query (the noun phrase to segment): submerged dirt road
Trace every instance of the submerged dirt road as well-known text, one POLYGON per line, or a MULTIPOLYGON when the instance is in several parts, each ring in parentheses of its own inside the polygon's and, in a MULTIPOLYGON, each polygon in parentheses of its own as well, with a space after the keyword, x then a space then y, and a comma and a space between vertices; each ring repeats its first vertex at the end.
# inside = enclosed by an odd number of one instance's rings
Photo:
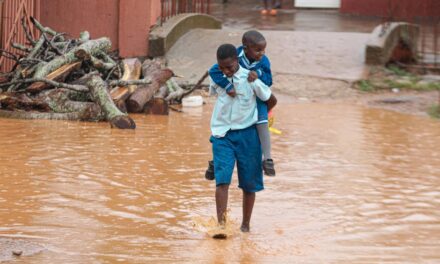
POLYGON ((24 240, 35 247, 22 247, 23 255, 18 257, 8 252, 1 253, 2 260, 20 258, 27 263, 87 263, 204 262, 265 263, 269 262, 340 263, 438 263, 440 259, 439 249, 440 227, 440 166, 440 124, 431 119, 366 108, 352 104, 292 103, 289 98, 281 96, 275 114, 275 127, 283 132, 272 137, 274 159, 277 167, 277 177, 265 179, 265 190, 258 195, 249 235, 238 232, 241 215, 241 193, 233 182, 230 198, 230 217, 235 223, 236 233, 227 241, 214 241, 194 226, 194 219, 208 219, 215 215, 214 184, 205 180, 203 174, 211 154, 208 138, 211 103, 197 109, 185 109, 186 113, 172 113, 169 117, 147 116, 134 116, 138 128, 134 131, 111 130, 107 124, 49 121, 32 121, 0 119, 0 177, 0 241, 24 240))

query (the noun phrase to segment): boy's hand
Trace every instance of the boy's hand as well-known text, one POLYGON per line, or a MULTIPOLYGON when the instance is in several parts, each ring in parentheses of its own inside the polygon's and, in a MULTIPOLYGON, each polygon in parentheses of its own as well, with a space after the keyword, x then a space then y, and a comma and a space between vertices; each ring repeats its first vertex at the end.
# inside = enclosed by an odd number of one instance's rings
POLYGON ((226 91, 229 96, 234 97, 236 96, 236 92, 234 88, 232 88, 226 91))
POLYGON ((277 104, 277 100, 275 96, 274 97, 273 92, 270 97, 265 103, 267 104, 268 112, 272 110, 275 105, 277 104))
POLYGON ((258 76, 257 72, 254 71, 250 71, 248 77, 248 81, 250 82, 254 82, 257 78, 258 80, 258 76))

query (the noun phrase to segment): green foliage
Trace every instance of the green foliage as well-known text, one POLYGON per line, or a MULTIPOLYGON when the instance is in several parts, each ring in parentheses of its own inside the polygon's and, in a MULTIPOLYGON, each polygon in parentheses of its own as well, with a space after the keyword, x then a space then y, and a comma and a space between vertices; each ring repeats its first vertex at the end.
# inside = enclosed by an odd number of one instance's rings
POLYGON ((401 76, 413 76, 412 74, 394 65, 391 65, 387 68, 396 75, 401 76))
POLYGON ((440 83, 438 82, 434 83, 431 83, 428 85, 431 90, 436 90, 440 91, 440 83))
POLYGON ((383 81, 390 89, 393 88, 408 89, 422 91, 427 91, 440 90, 440 83, 435 83, 419 82, 419 79, 410 79, 407 81, 401 82, 394 80, 387 79, 383 81))
POLYGON ((440 105, 434 105, 432 106, 431 106, 428 112, 431 117, 435 118, 440 119, 440 105))
POLYGON ((371 92, 375 90, 375 89, 372 83, 370 82, 372 81, 366 80, 360 80, 358 84, 360 90, 366 92, 371 92))

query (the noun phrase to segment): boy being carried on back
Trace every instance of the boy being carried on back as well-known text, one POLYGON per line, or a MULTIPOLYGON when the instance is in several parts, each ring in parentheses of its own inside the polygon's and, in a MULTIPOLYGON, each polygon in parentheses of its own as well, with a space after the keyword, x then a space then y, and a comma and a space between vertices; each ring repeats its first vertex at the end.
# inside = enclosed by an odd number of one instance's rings
MULTIPOLYGON (((263 35, 257 31, 253 30, 244 33, 242 40, 243 46, 237 47, 238 58, 239 64, 244 68, 250 70, 248 77, 248 82, 253 82, 257 79, 259 79, 265 84, 270 87, 272 84, 272 77, 269 59, 265 55, 266 41, 263 35)), ((270 136, 268 126, 268 108, 266 103, 257 98, 257 104, 258 116, 257 129, 261 144, 263 153, 263 169, 266 176, 275 176, 274 162, 271 156, 271 151, 270 136)), ((236 97, 236 92, 233 83, 230 82, 219 68, 217 63, 209 70, 209 74, 212 80, 219 86, 225 89, 228 95, 232 97, 236 97)), ((205 174, 205 178, 212 180, 215 178, 213 161, 209 161, 209 167, 205 174)))

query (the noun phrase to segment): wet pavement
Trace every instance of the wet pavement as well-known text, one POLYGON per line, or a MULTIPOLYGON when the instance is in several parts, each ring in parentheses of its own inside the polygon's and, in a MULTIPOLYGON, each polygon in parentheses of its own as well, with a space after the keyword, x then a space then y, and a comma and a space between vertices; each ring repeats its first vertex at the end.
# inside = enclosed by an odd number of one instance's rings
MULTIPOLYGON (((339 14, 338 10, 282 9, 280 9, 277 16, 260 16, 261 1, 244 0, 246 1, 228 1, 227 5, 219 1, 213 1, 211 14, 223 22, 223 30, 207 30, 199 29, 193 30, 181 37, 166 55, 170 67, 181 75, 185 76, 185 80, 190 83, 196 83, 203 74, 215 61, 216 48, 221 44, 226 43, 241 45, 241 37, 244 32, 250 29, 259 29, 267 39, 266 55, 270 58, 274 76, 306 76, 340 80, 351 82, 364 78, 367 71, 365 64, 365 46, 373 29, 382 22, 380 18, 350 16, 339 14)), ((282 82, 282 77, 275 81, 278 90, 288 90, 292 84, 282 82)))
POLYGON ((250 29, 269 30, 298 31, 340 32, 349 32, 370 33, 376 26, 382 22, 382 18, 372 17, 363 17, 340 14, 338 10, 332 9, 279 9, 277 16, 263 16, 259 14, 262 7, 262 1, 254 0, 229 0, 227 4, 223 4, 223 0, 217 0, 212 3, 211 14, 222 21, 225 28, 233 28, 246 30, 250 29))
MULTIPOLYGON (((364 48, 370 34, 359 33, 317 32, 283 31, 261 31, 267 41, 266 55, 270 58, 273 76, 282 75, 300 75, 351 81, 361 79, 367 70, 364 61, 364 48)), ((224 43, 230 43, 236 45, 241 45, 241 38, 245 30, 231 29, 214 30, 200 29, 194 29, 189 32, 179 39, 166 55, 169 67, 179 74, 185 76, 185 80, 194 83, 216 62, 215 56, 217 47, 224 43)), ((290 84, 281 84, 287 88, 290 84)))
POLYGON ((277 168, 277 177, 264 179, 266 190, 258 194, 249 235, 238 232, 241 215, 241 192, 232 183, 230 201, 232 228, 237 231, 227 241, 216 241, 194 226, 196 219, 209 219, 215 215, 214 185, 204 179, 204 171, 211 156, 209 124, 212 104, 167 116, 133 116, 138 126, 135 131, 111 130, 107 123, 95 123, 0 119, 0 229, 0 238, 26 240, 46 250, 35 255, 19 257, 25 263, 284 263, 437 263, 440 259, 440 193, 438 189, 440 182, 440 123, 429 119, 351 105, 331 104, 293 104, 288 97, 282 97, 275 111, 275 127, 282 131, 282 135, 272 135, 273 153, 277 168))

